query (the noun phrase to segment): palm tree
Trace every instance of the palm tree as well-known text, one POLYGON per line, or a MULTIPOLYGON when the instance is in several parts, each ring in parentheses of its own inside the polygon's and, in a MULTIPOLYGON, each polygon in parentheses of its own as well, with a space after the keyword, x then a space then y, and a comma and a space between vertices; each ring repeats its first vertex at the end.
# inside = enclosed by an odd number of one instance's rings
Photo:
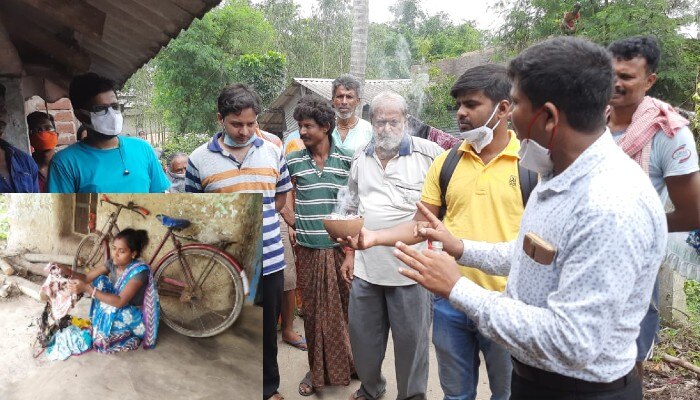
POLYGON ((369 10, 368 6, 369 0, 353 0, 353 24, 352 37, 351 52, 350 73, 358 79, 363 87, 364 85, 367 59, 369 18, 369 10))

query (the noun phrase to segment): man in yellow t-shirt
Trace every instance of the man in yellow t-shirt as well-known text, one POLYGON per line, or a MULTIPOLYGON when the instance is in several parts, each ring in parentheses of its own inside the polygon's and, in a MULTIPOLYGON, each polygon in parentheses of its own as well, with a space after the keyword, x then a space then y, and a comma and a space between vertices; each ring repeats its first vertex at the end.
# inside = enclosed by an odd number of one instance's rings
MULTIPOLYGON (((459 107, 457 116, 463 141, 458 150, 459 158, 443 197, 440 182, 440 173, 450 152, 445 152, 436 158, 429 170, 423 187, 421 201, 433 214, 438 215, 441 206, 445 206, 444 225, 455 237, 490 242, 506 242, 516 238, 524 208, 520 185, 518 165, 519 142, 514 132, 507 129, 511 85, 504 66, 489 64, 468 69, 455 83, 450 93, 459 107)), ((474 323, 463 313, 453 308, 448 300, 437 296, 434 303, 433 340, 436 350, 440 382, 446 399, 475 399, 479 368, 479 350, 484 354, 493 400, 509 399, 512 364, 508 352, 479 333, 474 323)), ((424 240, 417 234, 424 216, 417 212, 414 221, 379 231, 362 230, 361 234, 346 243, 356 248, 365 248, 379 245, 392 246, 398 241, 411 244, 424 240)), ((462 274, 484 288, 501 291, 505 289, 506 277, 488 275, 474 268, 463 266, 462 274)))

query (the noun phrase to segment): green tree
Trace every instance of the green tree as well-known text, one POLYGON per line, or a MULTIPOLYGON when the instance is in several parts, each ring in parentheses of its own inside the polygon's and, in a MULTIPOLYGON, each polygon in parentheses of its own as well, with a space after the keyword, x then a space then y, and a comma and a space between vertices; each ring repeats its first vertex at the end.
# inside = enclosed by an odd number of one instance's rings
MULTIPOLYGON (((179 134, 187 132, 211 132, 216 126, 216 98, 224 85, 239 81, 246 83, 236 75, 236 66, 241 56, 248 54, 266 54, 274 45, 275 34, 270 24, 263 17, 262 13, 250 7, 246 0, 235 0, 209 12, 200 20, 195 20, 192 25, 169 44, 155 59, 155 103, 171 130, 179 134)), ((280 60, 274 57, 267 59, 274 64, 269 68, 262 68, 263 71, 277 70, 275 66, 280 60)), ((282 80, 283 76, 279 76, 275 79, 282 80)), ((244 76, 250 79, 250 75, 244 76)))
POLYGON ((267 0, 257 6, 276 31, 276 50, 285 55, 287 60, 287 73, 288 81, 296 77, 334 78, 343 73, 348 73, 350 66, 350 53, 352 33, 352 14, 350 10, 350 4, 348 0, 318 0, 312 11, 313 18, 301 18, 298 9, 291 0, 267 0))
POLYGON ((239 82, 245 82, 255 88, 256 92, 260 95, 264 107, 269 106, 272 102, 284 89, 285 82, 284 80, 286 65, 286 61, 284 55, 273 51, 269 51, 264 54, 246 54, 241 56, 234 65, 233 74, 239 82))
POLYGON ((369 30, 367 68, 367 79, 389 79, 410 78, 410 67, 413 61, 413 57, 408 43, 402 35, 395 29, 385 24, 371 23, 369 30))
MULTIPOLYGON (((635 35, 654 35, 659 39, 662 55, 658 71, 658 79, 650 94, 675 104, 687 104, 693 91, 697 66, 700 62, 697 39, 684 38, 679 32, 679 28, 692 20, 697 1, 679 0, 590 0, 582 3, 581 16, 576 34, 605 46, 616 40, 635 35)), ((500 6, 505 12, 504 24, 495 39, 511 57, 532 43, 560 34, 559 26, 564 13, 571 9, 573 2, 563 2, 555 0, 524 0, 511 3, 501 0, 500 6)))
POLYGON ((439 13, 425 19, 420 26, 415 37, 417 45, 417 50, 416 59, 430 62, 446 58, 456 57, 466 52, 477 50, 481 48, 484 38, 484 34, 477 29, 469 22, 458 25, 454 25, 446 13, 439 13))

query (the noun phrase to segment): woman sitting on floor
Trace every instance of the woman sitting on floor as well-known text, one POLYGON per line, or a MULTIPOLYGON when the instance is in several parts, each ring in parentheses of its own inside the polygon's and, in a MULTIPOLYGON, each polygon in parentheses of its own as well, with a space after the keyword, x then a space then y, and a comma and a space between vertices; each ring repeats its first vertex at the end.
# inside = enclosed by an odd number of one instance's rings
POLYGON ((138 259, 148 242, 148 236, 146 230, 136 230, 128 228, 115 235, 112 245, 112 258, 86 275, 73 272, 70 287, 72 293, 83 293, 92 297, 92 304, 90 310, 90 318, 93 328, 92 334, 94 349, 104 353, 111 353, 136 349, 142 341, 143 347, 149 349, 154 347, 157 335, 159 316, 159 301, 152 274, 148 265, 138 259))

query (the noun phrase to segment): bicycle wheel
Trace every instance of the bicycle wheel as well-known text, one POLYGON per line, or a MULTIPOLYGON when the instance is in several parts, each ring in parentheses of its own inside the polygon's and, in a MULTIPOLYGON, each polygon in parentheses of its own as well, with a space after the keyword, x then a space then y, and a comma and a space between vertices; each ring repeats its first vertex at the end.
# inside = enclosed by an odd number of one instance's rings
POLYGON ((77 272, 85 274, 96 267, 94 266, 102 261, 105 255, 104 248, 104 243, 100 241, 101 234, 95 233, 90 233, 81 240, 80 242, 73 261, 72 269, 77 272))
POLYGON ((218 253, 209 249, 189 248, 182 251, 182 259, 176 253, 169 255, 160 266, 154 276, 160 297, 161 315, 165 323, 177 332, 190 337, 210 337, 222 332, 231 326, 239 316, 244 302, 244 290, 242 277, 231 263, 218 253), (186 271, 181 259, 187 264, 197 286, 193 289, 187 282, 186 271))

